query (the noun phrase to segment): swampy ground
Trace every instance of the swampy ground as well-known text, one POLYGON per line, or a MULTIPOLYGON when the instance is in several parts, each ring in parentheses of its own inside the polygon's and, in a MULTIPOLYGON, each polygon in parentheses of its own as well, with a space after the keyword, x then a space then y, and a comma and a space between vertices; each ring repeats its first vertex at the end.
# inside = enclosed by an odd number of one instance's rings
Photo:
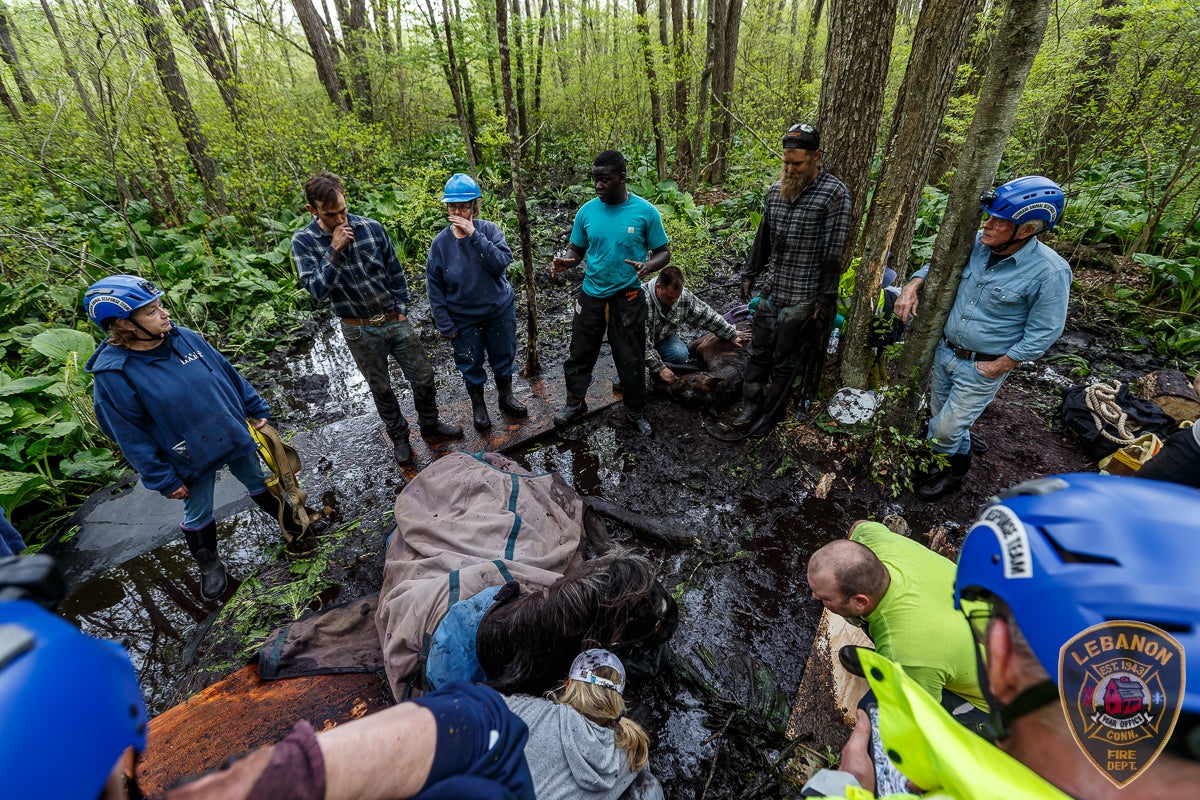
MULTIPOLYGON (((653 396, 647 414, 656 431, 650 439, 635 435, 619 402, 560 433, 551 429, 506 452, 532 470, 557 470, 584 495, 597 496, 687 532, 694 540, 686 546, 665 546, 614 523, 613 535, 661 563, 661 578, 679 602, 681 621, 665 668, 655 680, 629 687, 632 713, 653 736, 651 766, 673 798, 799 797, 794 775, 835 755, 848 732, 834 708, 804 721, 802 737, 793 743, 785 733, 822 608, 809 595, 804 573, 809 555, 827 541, 844 536, 854 520, 899 515, 914 537, 953 556, 977 509, 995 492, 1033 476, 1095 468, 1055 422, 1061 389, 1079 381, 1067 368, 1128 379, 1151 369, 1144 356, 1130 356, 1089 315, 1088 303, 1074 302, 1068 331, 1043 362, 1020 367, 973 429, 991 448, 976 460, 963 491, 927 505, 907 493, 894 494, 890 477, 872 475, 855 438, 818 425, 818 403, 760 439, 738 439, 726 425, 733 409, 713 414, 653 396)), ((286 558, 270 525, 243 502, 221 521, 223 547, 233 573, 245 584, 222 611, 193 599, 196 582, 188 553, 170 535, 154 550, 106 565, 75 564, 75 577, 87 575, 65 610, 91 631, 129 638, 154 712, 160 712, 243 665, 259 636, 308 609, 377 592, 392 504, 405 479, 393 463, 376 412, 333 324, 311 323, 294 347, 274 353, 267 367, 246 373, 273 404, 306 463, 303 481, 310 494, 333 509, 339 526, 309 559, 286 558)), ((542 374, 535 379, 517 378, 518 398, 553 412, 561 401, 561 364, 569 337, 570 281, 543 285, 540 312, 542 374)), ((413 315, 438 372, 439 397, 449 419, 469 427, 469 408, 447 346, 430 323, 428 306, 419 300, 413 315)), ((732 269, 697 292, 720 310, 732 305, 732 269)), ((442 449, 488 447, 488 439, 473 437, 442 449)), ((1076 283, 1104 282, 1105 272, 1083 270, 1076 283)))

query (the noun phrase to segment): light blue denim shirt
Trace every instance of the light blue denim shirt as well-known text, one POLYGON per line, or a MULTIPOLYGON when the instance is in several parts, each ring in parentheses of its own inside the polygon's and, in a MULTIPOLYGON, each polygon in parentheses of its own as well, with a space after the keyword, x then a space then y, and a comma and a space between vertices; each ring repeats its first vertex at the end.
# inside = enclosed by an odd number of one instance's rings
MULTIPOLYGON (((1050 248, 1034 238, 1017 252, 988 267, 990 249, 981 243, 981 232, 964 269, 954 304, 944 329, 944 336, 958 346, 981 353, 1004 354, 1017 361, 1033 361, 1040 357, 1060 336, 1065 325, 1071 280, 1071 270, 1067 262, 1050 248)), ((928 271, 927 265, 911 277, 925 279, 928 271)))

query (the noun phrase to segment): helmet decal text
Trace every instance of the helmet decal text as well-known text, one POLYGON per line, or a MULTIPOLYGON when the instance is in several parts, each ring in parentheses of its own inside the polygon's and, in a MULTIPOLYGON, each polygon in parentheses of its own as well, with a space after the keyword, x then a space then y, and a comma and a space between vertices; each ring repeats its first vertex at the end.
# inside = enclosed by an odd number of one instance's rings
POLYGON ((1185 652, 1179 642, 1163 630, 1141 622, 1120 620, 1100 623, 1077 634, 1061 647, 1059 662, 1059 683, 1062 705, 1074 739, 1096 768, 1120 789, 1140 776, 1157 758, 1168 741, 1178 719, 1184 698, 1185 652))
POLYGON ((1006 506, 997 504, 986 508, 981 514, 976 524, 986 526, 994 532, 999 542, 1003 559, 1004 579, 1030 578, 1034 575, 1028 533, 1018 516, 1006 506))

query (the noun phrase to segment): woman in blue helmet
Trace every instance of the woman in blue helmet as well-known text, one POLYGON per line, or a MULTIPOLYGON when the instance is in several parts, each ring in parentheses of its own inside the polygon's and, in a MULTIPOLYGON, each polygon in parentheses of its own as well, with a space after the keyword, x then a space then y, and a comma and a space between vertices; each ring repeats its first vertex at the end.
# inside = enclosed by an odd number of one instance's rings
MULTIPOLYGON (((1200 587, 1195 543, 1200 535, 1200 492, 1167 483, 1093 474, 1071 474, 1029 481, 1006 491, 983 509, 964 541, 957 568, 955 600, 969 620, 980 645, 981 683, 992 711, 991 747, 956 724, 895 666, 872 652, 858 652, 879 701, 881 742, 892 762, 915 784, 942 797, 1053 798, 1194 798, 1200 786, 1200 587)), ((859 724, 843 752, 842 767, 869 788, 873 774, 866 756, 867 724, 859 724)))
POLYGON ((212 508, 216 471, 226 464, 261 509, 278 520, 279 501, 268 491, 247 421, 261 428, 271 413, 265 401, 223 356, 196 332, 173 325, 168 311, 161 305, 162 292, 149 281, 130 275, 116 275, 96 281, 85 293, 86 314, 107 336, 87 362, 86 369, 94 377, 94 409, 102 431, 116 442, 147 488, 183 503, 184 517, 181 526, 188 547, 200 567, 202 598, 217 601, 227 589, 227 573, 217 551, 217 530, 212 508))
POLYGON ((512 385, 516 348, 515 294, 504 273, 514 258, 502 231, 495 223, 477 218, 481 191, 475 179, 458 172, 447 181, 442 200, 447 206, 449 225, 434 238, 427 261, 426 273, 427 291, 436 326, 441 333, 452 341, 455 363, 463 376, 473 409, 473 425, 481 432, 492 426, 484 400, 485 354, 496 382, 500 410, 517 417, 526 417, 527 409, 514 398, 512 385))

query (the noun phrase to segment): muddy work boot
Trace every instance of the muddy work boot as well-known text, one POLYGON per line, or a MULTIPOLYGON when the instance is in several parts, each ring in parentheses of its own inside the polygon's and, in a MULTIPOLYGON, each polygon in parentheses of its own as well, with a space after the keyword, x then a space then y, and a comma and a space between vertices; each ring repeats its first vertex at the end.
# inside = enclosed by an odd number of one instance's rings
POLYGON ((498 404, 502 412, 519 417, 524 417, 528 415, 528 411, 526 407, 515 399, 512 389, 512 376, 503 378, 499 377, 495 377, 498 393, 498 404))
POLYGON ((744 429, 749 427, 761 417, 762 405, 761 399, 758 400, 743 400, 739 413, 731 423, 735 429, 744 429))
POLYGON ((971 453, 950 455, 947 467, 935 470, 924 480, 914 485, 914 494, 920 499, 927 502, 936 500, 961 488, 965 477, 971 466, 971 453))
POLYGON ((627 415, 629 421, 638 433, 647 438, 653 434, 653 429, 643 413, 634 413, 630 412, 627 415))
POLYGON ((413 464, 413 455, 408 433, 403 434, 391 437, 392 442, 394 459, 399 466, 407 466, 413 464))
POLYGON ((585 400, 582 398, 568 395, 567 402, 562 411, 553 418, 553 424, 557 427, 565 427, 585 415, 588 410, 585 400))
POLYGON ((211 601, 219 600, 224 594, 228 586, 227 571, 217 552, 217 538, 215 520, 211 520, 203 527, 196 530, 182 529, 188 547, 199 567, 201 583, 201 595, 204 600, 211 601))
POLYGON ((485 431, 490 429, 492 425, 484 399, 484 384, 475 385, 467 384, 466 389, 472 405, 473 425, 477 431, 485 431))
POLYGON ((422 437, 450 439, 460 438, 464 435, 461 426, 443 422, 436 417, 428 422, 423 422, 419 424, 420 433, 422 437))

